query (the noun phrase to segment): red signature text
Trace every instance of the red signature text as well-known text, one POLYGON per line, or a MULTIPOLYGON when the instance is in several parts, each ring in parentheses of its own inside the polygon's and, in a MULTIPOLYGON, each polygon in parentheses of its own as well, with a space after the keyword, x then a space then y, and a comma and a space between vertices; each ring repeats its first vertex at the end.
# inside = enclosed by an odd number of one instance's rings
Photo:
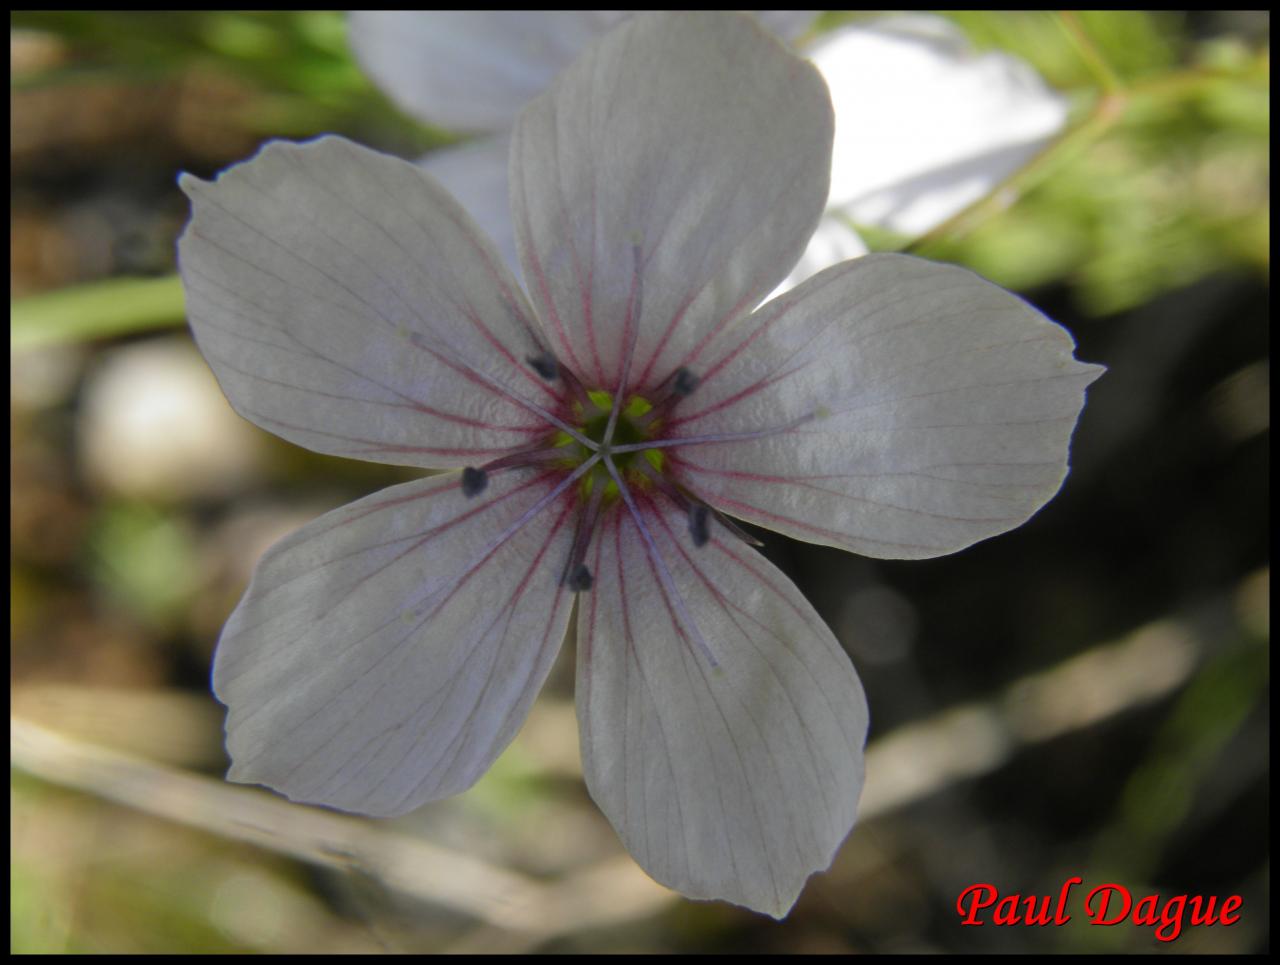
MULTIPOLYGON (((1217 896, 1175 895, 1163 899, 1156 893, 1137 898, 1123 885, 1106 882, 1085 893, 1079 907, 1092 925, 1113 926, 1129 920, 1135 926, 1152 927, 1156 940, 1170 942, 1178 938, 1187 926, 1233 925, 1239 920, 1242 898, 1236 894, 1220 900, 1217 896)), ((1072 891, 1084 883, 1080 876, 1066 879, 1057 894, 1037 896, 1014 893, 1002 896, 993 884, 978 883, 965 888, 957 898, 956 910, 964 926, 999 925, 1062 926, 1071 920, 1072 891)))

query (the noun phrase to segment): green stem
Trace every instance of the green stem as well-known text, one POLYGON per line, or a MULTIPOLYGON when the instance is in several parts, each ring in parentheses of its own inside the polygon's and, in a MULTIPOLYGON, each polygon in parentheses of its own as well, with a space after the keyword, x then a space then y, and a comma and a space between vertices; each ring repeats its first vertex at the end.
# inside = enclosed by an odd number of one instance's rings
POLYGON ((1045 179, 1062 164, 1075 157, 1112 127, 1124 114, 1128 98, 1123 94, 1103 94, 1089 114, 1076 126, 1065 131, 1015 172, 997 185, 988 193, 911 242, 901 250, 905 253, 916 253, 944 239, 953 239, 969 233, 981 220, 1006 210, 1031 188, 1045 179))
POLYGON ((1094 42, 1075 11, 1058 11, 1058 21, 1104 92, 1111 95, 1122 90, 1123 84, 1099 48, 1094 42))
POLYGON ((71 341, 101 338, 182 324, 185 318, 182 283, 177 275, 151 279, 115 278, 11 300, 11 349, 15 350, 71 341))
POLYGON ((1075 158, 1114 127, 1124 116, 1133 102, 1141 98, 1182 97, 1202 91, 1206 83, 1235 78, 1236 74, 1200 67, 1176 72, 1120 90, 1102 92, 1087 115, 1077 124, 1062 133, 1018 170, 996 185, 985 195, 906 245, 901 250, 905 253, 916 253, 945 239, 953 240, 967 234, 986 218, 1004 211, 1063 164, 1075 158))

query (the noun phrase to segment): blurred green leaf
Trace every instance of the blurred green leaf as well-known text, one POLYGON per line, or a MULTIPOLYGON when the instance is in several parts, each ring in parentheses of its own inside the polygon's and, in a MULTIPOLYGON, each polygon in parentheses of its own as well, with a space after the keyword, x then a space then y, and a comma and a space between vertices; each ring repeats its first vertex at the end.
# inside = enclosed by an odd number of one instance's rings
POLYGON ((185 303, 180 279, 176 275, 154 279, 119 278, 11 300, 11 349, 20 349, 66 342, 97 339, 180 325, 185 321, 185 303))
MULTIPOLYGON (((956 22, 980 49, 998 49, 1024 58, 1052 85, 1065 90, 1094 87, 1093 74, 1057 13, 1046 11, 947 11, 944 15, 956 22)), ((1076 12, 1080 24, 1101 56, 1122 80, 1133 80, 1175 66, 1185 42, 1185 31, 1181 15, 1164 12, 1108 10, 1076 12)))
POLYGON ((1268 657, 1264 643, 1239 646, 1207 663, 1183 693, 1158 736, 1150 758, 1131 776, 1121 801, 1121 820, 1117 825, 1111 852, 1127 856, 1129 874, 1148 875, 1170 835, 1186 820, 1204 781, 1208 779, 1229 740, 1236 734, 1261 697, 1269 676, 1268 657))
POLYGON ((162 623, 188 603, 197 582, 196 549, 191 535, 181 519, 144 504, 116 504, 103 507, 89 537, 90 567, 97 583, 119 602, 144 620, 162 623))
POLYGON ((345 133, 412 156, 455 138, 401 113, 358 67, 347 46, 345 13, 334 11, 20 11, 11 14, 11 27, 43 31, 61 38, 74 50, 73 65, 15 79, 16 86, 36 86, 74 80, 91 70, 133 75, 167 75, 195 69, 233 78, 239 84, 256 90, 267 103, 257 109, 251 104, 244 119, 262 136, 309 136, 326 132, 345 133))
POLYGON ((1030 190, 1008 211, 980 222, 970 234, 931 247, 930 255, 961 261, 1005 286, 1022 288, 1066 278, 1075 283, 1083 306, 1099 316, 1130 308, 1165 291, 1183 287, 1211 273, 1244 263, 1265 271, 1269 255, 1269 95, 1249 68, 1237 76, 1185 75, 1189 83, 1146 92, 1136 89, 1125 95, 1124 113, 1117 125, 1030 190))

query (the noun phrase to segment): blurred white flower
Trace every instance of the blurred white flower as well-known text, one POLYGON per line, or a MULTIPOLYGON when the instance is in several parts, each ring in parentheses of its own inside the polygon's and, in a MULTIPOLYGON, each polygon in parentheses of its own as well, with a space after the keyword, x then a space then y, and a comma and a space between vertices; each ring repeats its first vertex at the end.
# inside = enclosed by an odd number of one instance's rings
MULTIPOLYGON (((802 48, 826 79, 837 119, 829 208, 800 260, 774 294, 779 294, 826 267, 865 253, 867 248, 850 223, 879 227, 910 236, 923 234, 987 193, 1041 149, 1065 125, 1067 104, 1024 61, 1000 52, 977 55, 960 30, 942 17, 912 13, 843 25, 802 48)), ((350 15, 350 44, 368 73, 404 111, 436 125, 482 134, 465 144, 431 153, 420 162, 458 198, 497 245, 509 267, 518 267, 506 183, 509 129, 522 105, 547 86, 587 43, 630 15, 619 11, 504 12, 500 11, 356 11, 350 15)), ((757 11, 757 19, 781 38, 794 41, 814 19, 811 11, 757 11)))
POLYGON ((826 79, 835 110, 836 126, 829 208, 841 211, 856 223, 883 227, 907 236, 921 235, 988 192, 1041 149, 1066 124, 1066 100, 1049 89, 1028 64, 1004 53, 975 54, 965 36, 949 21, 930 15, 901 15, 838 29, 819 38, 807 53, 826 79))
POLYGON ((120 496, 163 500, 225 496, 242 485, 260 463, 260 437, 233 412, 199 354, 184 338, 150 340, 109 350, 86 379, 79 425, 79 449, 89 479, 120 496))

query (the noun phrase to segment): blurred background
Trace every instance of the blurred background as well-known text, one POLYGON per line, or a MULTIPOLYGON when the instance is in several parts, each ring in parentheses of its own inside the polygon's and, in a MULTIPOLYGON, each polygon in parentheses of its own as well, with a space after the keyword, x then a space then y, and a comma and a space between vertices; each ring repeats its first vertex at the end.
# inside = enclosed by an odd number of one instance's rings
POLYGON ((796 581, 855 660, 872 706, 863 815, 828 873, 815 876, 782 924, 721 903, 691 903, 653 884, 634 865, 584 791, 578 757, 570 642, 520 737, 473 790, 394 821, 370 821, 293 805, 264 791, 225 783, 220 708, 207 689, 212 647, 258 556, 274 540, 314 516, 414 473, 314 455, 264 433, 232 413, 185 330, 173 246, 189 210, 175 183, 181 169, 207 177, 269 139, 333 131, 409 159, 457 138, 403 116, 355 65, 339 13, 38 13, 11 15, 11 950, 16 952, 655 951, 884 952, 1140 951, 1257 952, 1269 948, 1269 820, 1269 17, 1258 13, 1151 13, 950 15, 976 47, 1018 54, 1072 105, 1066 134, 992 202, 921 240, 864 231, 873 248, 903 248, 968 265, 1020 293, 1075 334, 1081 358, 1110 368, 1089 393, 1064 491, 1023 528, 950 557, 921 562, 873 561, 763 533, 766 554, 796 581), (1142 927, 960 928, 954 905, 961 889, 980 880, 1023 895, 1055 894, 1069 876, 1122 883, 1135 894, 1243 896, 1238 925, 1191 928, 1169 945, 1142 927))

